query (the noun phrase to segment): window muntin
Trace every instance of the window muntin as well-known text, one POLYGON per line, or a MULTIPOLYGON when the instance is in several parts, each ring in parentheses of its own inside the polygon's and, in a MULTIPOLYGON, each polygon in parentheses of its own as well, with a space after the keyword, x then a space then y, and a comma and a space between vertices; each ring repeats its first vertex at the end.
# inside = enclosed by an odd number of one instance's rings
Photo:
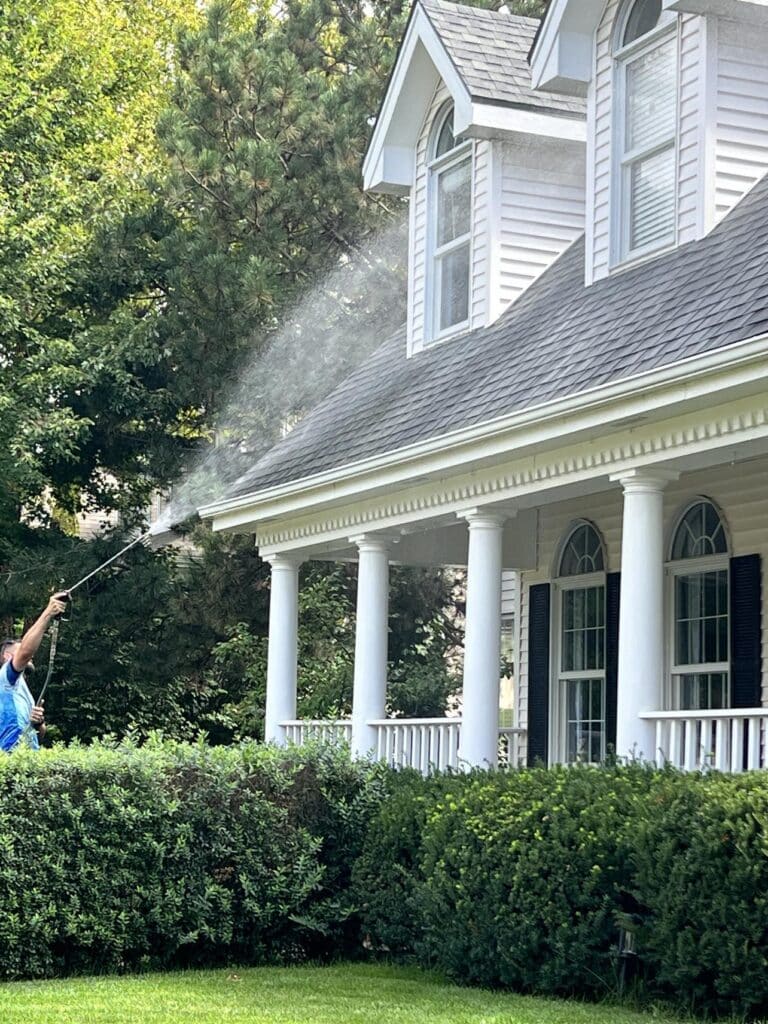
POLYGON ((432 307, 431 336, 438 337, 467 325, 469 320, 472 201, 472 145, 462 136, 455 136, 453 130, 453 109, 451 105, 438 119, 431 152, 430 173, 432 222, 430 232, 432 243, 431 273, 432 307))
POLYGON ((724 525, 718 511, 709 501, 701 500, 691 505, 680 520, 673 537, 671 570, 672 580, 672 670, 673 700, 680 709, 712 709, 728 707, 730 703, 729 686, 729 571, 727 541, 724 525))
POLYGON ((567 763, 599 763, 605 758, 605 668, 606 646, 605 615, 605 562, 602 543, 596 530, 591 524, 583 523, 571 530, 562 547, 559 563, 557 614, 557 650, 556 657, 558 702, 557 706, 560 756, 567 763))
POLYGON ((618 191, 617 224, 619 259, 631 258, 673 244, 675 236, 676 191, 677 41, 674 32, 665 30, 660 11, 648 0, 636 0, 627 18, 616 58, 617 86, 616 95, 618 158, 616 181, 618 191))

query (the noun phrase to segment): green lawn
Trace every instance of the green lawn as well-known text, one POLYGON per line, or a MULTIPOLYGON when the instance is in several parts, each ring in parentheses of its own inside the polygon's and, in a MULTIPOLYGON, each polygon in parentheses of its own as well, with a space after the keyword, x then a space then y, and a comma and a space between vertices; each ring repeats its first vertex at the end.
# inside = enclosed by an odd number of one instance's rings
POLYGON ((372 1024, 590 1024, 665 1024, 673 1019, 605 1006, 523 997, 454 986, 416 970, 377 966, 346 965, 322 968, 269 968, 184 972, 126 977, 90 978, 56 982, 24 982, 0 984, 0 1021, 4 1024, 155 1024, 338 1024, 357 1021, 372 1024))

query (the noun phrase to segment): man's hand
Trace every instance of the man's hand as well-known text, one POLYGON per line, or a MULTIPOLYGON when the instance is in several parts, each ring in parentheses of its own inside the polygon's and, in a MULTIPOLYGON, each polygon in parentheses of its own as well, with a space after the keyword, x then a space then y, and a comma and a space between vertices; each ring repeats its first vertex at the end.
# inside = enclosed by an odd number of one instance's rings
POLYGON ((67 603, 68 593, 65 591, 52 595, 45 610, 44 615, 49 618, 55 617, 64 613, 67 608, 67 603))
POLYGON ((33 728, 42 736, 45 732, 44 709, 43 704, 33 706, 30 715, 30 722, 33 728))

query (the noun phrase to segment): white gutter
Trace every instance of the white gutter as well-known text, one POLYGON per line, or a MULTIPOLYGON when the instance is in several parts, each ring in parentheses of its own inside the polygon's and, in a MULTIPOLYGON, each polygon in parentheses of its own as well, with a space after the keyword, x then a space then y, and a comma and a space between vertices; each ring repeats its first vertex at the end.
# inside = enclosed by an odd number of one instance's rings
MULTIPOLYGON (((403 470, 431 456, 444 455, 482 441, 489 441, 510 433, 520 433, 533 426, 541 427, 556 420, 560 437, 568 433, 566 419, 574 414, 596 411, 611 404, 649 396, 663 389, 682 385, 686 392, 676 400, 690 400, 697 397, 694 385, 702 379, 717 373, 739 370, 768 356, 768 334, 761 335, 616 381, 463 428, 321 472, 262 490, 211 503, 198 509, 202 518, 209 518, 246 509, 257 510, 289 496, 297 497, 351 482, 360 477, 394 467, 403 470)), ((412 468, 410 473, 397 474, 404 483, 415 474, 412 468)), ((626 418, 630 411, 623 407, 616 419, 626 418)), ((515 447, 522 447, 527 441, 522 437, 515 447)), ((768 377, 768 361, 763 369, 768 377)), ((527 443, 537 440, 529 437, 527 443)))

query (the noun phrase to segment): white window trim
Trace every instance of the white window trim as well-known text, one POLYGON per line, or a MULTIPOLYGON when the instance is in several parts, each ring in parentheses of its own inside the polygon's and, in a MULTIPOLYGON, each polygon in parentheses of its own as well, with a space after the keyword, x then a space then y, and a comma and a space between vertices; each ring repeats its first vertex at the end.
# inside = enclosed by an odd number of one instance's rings
MULTIPOLYGON (((427 231, 425 277, 424 316, 425 320, 424 347, 468 331, 471 325, 472 293, 471 289, 474 224, 474 140, 467 140, 439 157, 431 157, 427 162, 427 231), (468 231, 463 235, 441 246, 437 246, 437 175, 469 158, 470 170, 470 214, 468 231), (465 320, 441 331, 437 329, 441 296, 439 292, 437 266, 438 260, 452 251, 467 245, 469 253, 469 270, 467 316, 465 320)), ((435 117, 434 128, 430 142, 430 153, 434 146, 448 112, 444 105, 435 117)))
MULTIPOLYGON (((678 678, 683 675, 695 674, 724 673, 727 678, 727 695, 726 708, 731 706, 731 668, 730 567, 730 553, 670 561, 665 564, 666 586, 665 602, 666 600, 665 617, 667 625, 666 707, 671 710, 681 710, 680 692, 678 678), (727 584, 728 627, 727 634, 727 658, 725 662, 678 665, 675 660, 676 632, 675 597, 675 578, 681 576, 714 571, 725 571, 727 584)), ((673 539, 680 524, 678 519, 673 539)))
MULTIPOLYGON (((567 764, 567 730, 566 725, 567 707, 566 682, 571 679, 600 679, 603 687, 603 735, 601 753, 601 761, 606 757, 606 737, 605 733, 607 702, 606 675, 607 636, 606 609, 604 607, 604 666, 602 670, 562 672, 561 668, 562 646, 562 600, 564 591, 603 586, 605 600, 607 594, 607 571, 557 578, 552 581, 552 598, 550 659, 550 733, 549 764, 567 764)), ((605 551, 602 557, 605 563, 605 551)))
MULTIPOLYGON (((672 12, 664 12, 659 24, 651 31, 629 44, 613 48, 612 142, 611 165, 610 238, 609 253, 611 270, 622 270, 674 249, 678 244, 677 189, 679 174, 679 91, 680 43, 679 18, 672 12), (629 202, 630 192, 627 180, 633 162, 670 147, 669 139, 649 149, 625 153, 626 119, 626 69, 630 60, 649 52, 673 37, 676 41, 676 77, 674 129, 671 144, 674 149, 675 183, 673 233, 670 241, 649 244, 629 251, 629 202)), ((628 4, 617 25, 616 39, 621 39, 632 4, 628 4)))

